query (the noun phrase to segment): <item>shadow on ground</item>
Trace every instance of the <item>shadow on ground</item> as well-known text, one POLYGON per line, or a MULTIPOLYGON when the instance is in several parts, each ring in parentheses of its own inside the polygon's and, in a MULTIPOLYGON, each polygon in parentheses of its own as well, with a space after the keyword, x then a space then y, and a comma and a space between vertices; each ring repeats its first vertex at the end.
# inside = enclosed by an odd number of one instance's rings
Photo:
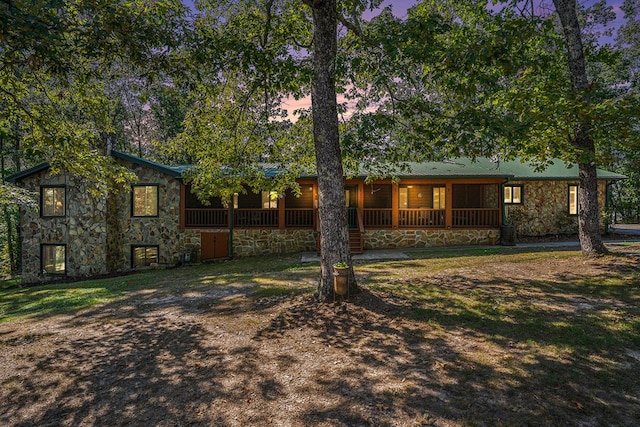
POLYGON ((640 417, 640 387, 637 382, 640 348, 640 282, 618 286, 601 286, 597 283, 619 273, 638 280, 638 264, 620 260, 585 278, 578 270, 537 279, 505 274, 485 281, 464 273, 435 275, 418 280, 389 282, 384 290, 365 290, 344 304, 319 305, 309 294, 257 299, 234 293, 188 297, 133 294, 121 301, 68 316, 4 326, 0 334, 1 366, 0 424, 15 426, 56 425, 290 425, 295 426, 318 425, 635 425, 640 417))

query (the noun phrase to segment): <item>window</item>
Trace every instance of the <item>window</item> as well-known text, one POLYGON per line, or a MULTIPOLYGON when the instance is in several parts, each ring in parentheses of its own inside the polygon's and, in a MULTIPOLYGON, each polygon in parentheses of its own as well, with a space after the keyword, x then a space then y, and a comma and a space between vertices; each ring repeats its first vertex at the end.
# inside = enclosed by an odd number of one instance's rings
POLYGON ((132 246, 132 266, 133 268, 149 266, 154 263, 158 263, 159 246, 132 246))
POLYGON ((262 191, 261 195, 262 207, 264 209, 277 209, 278 205, 278 193, 274 191, 262 191))
POLYGON ((569 185, 568 190, 568 211, 569 215, 578 215, 578 185, 569 185))
POLYGON ((66 245, 58 244, 43 244, 41 247, 41 268, 43 273, 55 275, 62 275, 66 274, 66 245))
POLYGON ((445 187, 441 185, 400 185, 398 190, 399 204, 399 209, 445 209, 446 203, 445 195, 446 191, 445 187))
POLYGON ((66 215, 66 188, 63 186, 43 186, 41 189, 41 215, 44 217, 60 217, 66 215))
POLYGON ((399 186, 399 208, 402 209, 407 209, 408 207, 408 193, 409 189, 405 186, 401 186, 400 188, 399 186))
POLYGON ((441 209, 441 210, 446 208, 445 201, 445 187, 434 187, 433 190, 433 209, 441 209))
POLYGON ((132 193, 132 216, 137 217, 153 217, 158 216, 158 185, 134 185, 132 193))
POLYGON ((522 197, 523 189, 522 185, 504 185, 504 204, 522 204, 522 197))

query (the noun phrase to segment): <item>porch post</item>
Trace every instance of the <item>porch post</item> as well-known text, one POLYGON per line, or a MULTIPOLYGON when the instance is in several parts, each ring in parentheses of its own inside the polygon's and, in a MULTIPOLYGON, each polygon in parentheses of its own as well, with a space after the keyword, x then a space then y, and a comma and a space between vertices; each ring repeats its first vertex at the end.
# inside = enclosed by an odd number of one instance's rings
POLYGON ((229 204, 229 212, 228 216, 229 224, 229 237, 228 242, 229 248, 228 252, 229 256, 229 259, 233 259, 233 236, 234 222, 233 213, 235 200, 235 195, 233 195, 229 204))
POLYGON ((392 185, 392 228, 396 229, 399 225, 399 184, 395 182, 392 185))
POLYGON ((278 199, 278 226, 280 230, 286 229, 285 228, 285 197, 282 197, 278 199))
POLYGON ((451 181, 447 181, 445 185, 446 190, 445 209, 445 223, 446 229, 452 229, 452 210, 453 202, 452 204, 453 194, 452 187, 453 185, 451 181))
POLYGON ((357 208, 359 213, 359 217, 363 220, 364 220, 364 180, 359 180, 357 184, 358 192, 358 204, 357 208))
POLYGON ((504 190, 505 186, 508 181, 508 180, 500 184, 500 192, 498 200, 499 200, 500 209, 500 213, 501 217, 499 222, 501 226, 504 225, 508 225, 505 223, 506 215, 506 206, 504 202, 504 190))

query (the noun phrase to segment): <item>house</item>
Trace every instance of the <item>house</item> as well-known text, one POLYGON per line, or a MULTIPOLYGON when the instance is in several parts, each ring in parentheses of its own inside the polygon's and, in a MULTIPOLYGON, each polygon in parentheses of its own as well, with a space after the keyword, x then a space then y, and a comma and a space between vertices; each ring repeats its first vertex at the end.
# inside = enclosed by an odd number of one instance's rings
MULTIPOLYGON (((86 277, 156 265, 174 265, 181 262, 240 256, 316 251, 318 236, 317 210, 318 188, 315 176, 301 177, 298 181, 301 193, 298 197, 288 190, 283 196, 267 191, 237 195, 227 204, 213 197, 206 206, 192 193, 190 185, 181 180, 187 166, 167 166, 114 150, 113 157, 139 178, 129 191, 95 199, 88 190, 94 184, 66 174, 52 175, 46 163, 13 175, 7 180, 40 194, 40 211, 21 210, 21 227, 23 280, 27 283, 48 280, 57 276, 86 277)), ((494 163, 486 159, 456 159, 443 162, 409 163, 406 172, 399 173, 396 180, 365 181, 365 176, 357 176, 344 181, 352 248, 354 252, 370 249, 485 244, 498 244, 501 227, 508 219, 522 235, 540 235, 577 232, 577 167, 567 167, 560 160, 541 173, 520 162, 494 163)), ((606 195, 608 184, 625 176, 598 170, 600 195, 606 195)), ((606 196, 600 198, 601 208, 605 207, 606 196)))

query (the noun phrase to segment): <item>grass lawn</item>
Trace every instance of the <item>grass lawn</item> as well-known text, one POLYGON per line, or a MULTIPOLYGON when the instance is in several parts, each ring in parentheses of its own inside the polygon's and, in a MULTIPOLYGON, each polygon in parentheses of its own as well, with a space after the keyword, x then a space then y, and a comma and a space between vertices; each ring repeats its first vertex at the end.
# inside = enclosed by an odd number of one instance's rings
POLYGON ((0 283, 0 425, 289 425, 293 426, 412 425, 464 426, 501 425, 638 425, 640 406, 640 244, 617 245, 611 255, 585 260, 577 251, 506 248, 480 248, 410 251, 410 260, 357 262, 356 275, 363 291, 344 303, 320 305, 312 299, 319 273, 317 264, 302 264, 296 256, 254 258, 66 284, 21 288, 14 282, 0 283))

